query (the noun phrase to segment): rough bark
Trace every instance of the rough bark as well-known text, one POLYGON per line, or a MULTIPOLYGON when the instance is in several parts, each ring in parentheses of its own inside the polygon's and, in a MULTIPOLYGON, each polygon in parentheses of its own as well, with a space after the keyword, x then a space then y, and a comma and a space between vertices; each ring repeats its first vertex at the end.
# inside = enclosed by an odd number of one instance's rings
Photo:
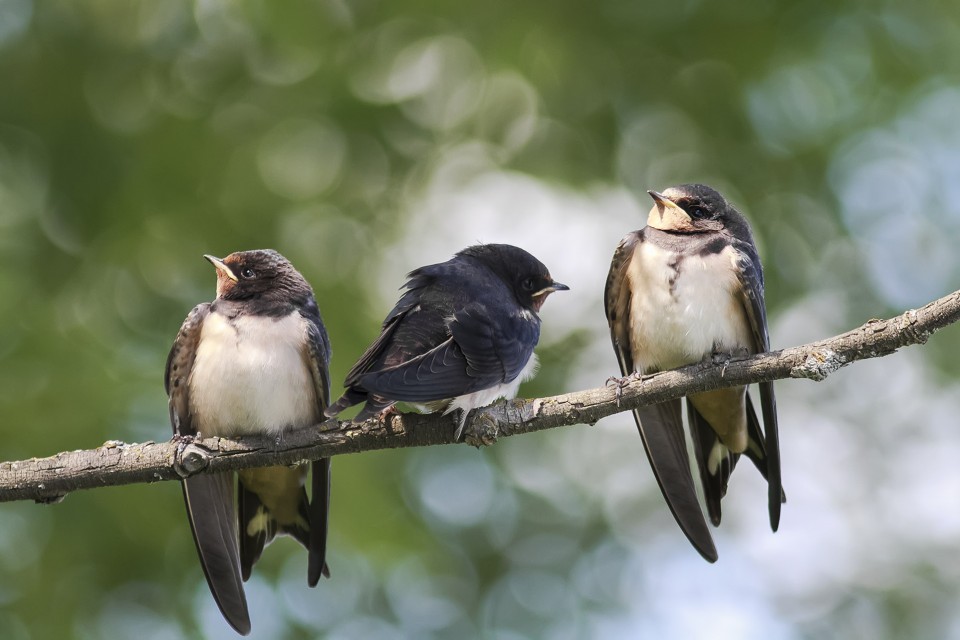
MULTIPOLYGON (((299 462, 318 458, 381 449, 447 444, 454 443, 454 416, 396 414, 381 422, 374 420, 357 424, 332 421, 286 435, 281 443, 269 438, 212 438, 189 442, 149 442, 134 444, 110 441, 95 449, 59 453, 50 457, 0 463, 0 502, 26 499, 53 503, 72 491, 106 486, 180 479, 193 474, 299 462)), ((794 377, 820 381, 843 366, 859 360, 888 355, 905 346, 924 343, 932 333, 960 319, 960 290, 921 307, 887 320, 872 320, 849 332, 814 343, 719 363, 704 363, 640 378, 631 376, 594 389, 537 399, 502 401, 473 413, 467 425, 467 442, 476 445, 493 443, 497 438, 581 423, 593 424, 604 417, 640 406, 717 388, 794 377)))

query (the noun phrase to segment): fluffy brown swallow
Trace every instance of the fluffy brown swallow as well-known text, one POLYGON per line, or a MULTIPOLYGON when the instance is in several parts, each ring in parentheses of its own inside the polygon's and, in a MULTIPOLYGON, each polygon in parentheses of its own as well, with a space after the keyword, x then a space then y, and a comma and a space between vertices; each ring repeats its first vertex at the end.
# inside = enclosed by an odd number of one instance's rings
MULTIPOLYGON (((222 259, 205 255, 217 271, 216 300, 196 306, 185 319, 167 360, 165 382, 174 434, 179 437, 269 435, 279 439, 285 432, 320 423, 329 401, 329 342, 312 289, 300 273, 282 255, 269 249, 234 253, 222 259)), ((201 564, 211 591, 224 617, 237 632, 246 635, 251 627, 243 585, 266 544, 277 534, 289 534, 308 549, 308 584, 315 587, 321 575, 330 576, 325 560, 331 460, 324 459, 311 463, 311 500, 305 489, 307 465, 262 468, 190 477, 182 482, 187 511, 201 564)))

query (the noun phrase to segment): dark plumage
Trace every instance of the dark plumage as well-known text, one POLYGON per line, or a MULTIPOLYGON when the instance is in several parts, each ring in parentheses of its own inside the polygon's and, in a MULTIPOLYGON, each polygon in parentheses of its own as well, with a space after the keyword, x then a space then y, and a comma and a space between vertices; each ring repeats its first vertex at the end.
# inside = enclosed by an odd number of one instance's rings
POLYGON ((546 267, 526 251, 510 245, 485 244, 468 247, 444 263, 422 267, 410 273, 405 292, 384 321, 380 336, 365 352, 347 375, 344 395, 325 412, 328 418, 357 403, 367 402, 357 420, 380 413, 398 401, 421 404, 432 410, 462 410, 458 438, 470 409, 488 404, 498 397, 513 397, 520 383, 533 375, 536 362, 532 352, 539 339, 540 319, 537 314, 549 293, 569 288, 554 281, 546 267))
MULTIPOLYGON (((670 188, 662 193, 649 192, 655 202, 645 228, 629 233, 619 244, 612 262, 605 291, 605 309, 622 374, 647 374, 690 364, 719 355, 752 354, 769 350, 762 269, 749 226, 740 213, 712 188, 695 184, 670 188)), ((771 527, 777 530, 783 498, 773 383, 759 384, 765 434, 745 386, 692 395, 686 399, 696 461, 711 522, 717 526, 721 519, 720 502, 740 454, 747 454, 768 481, 768 504, 771 527)), ((634 414, 649 459, 662 492, 680 527, 705 559, 714 562, 718 555, 699 505, 687 455, 679 399, 637 409, 634 414)))
MULTIPOLYGON (((301 274, 280 254, 269 249, 234 253, 222 260, 205 256, 217 269, 217 297, 213 302, 197 305, 186 318, 168 357, 165 380, 175 437, 262 435, 280 437, 286 430, 303 428, 320 422, 329 401, 329 342, 312 290, 301 274)), ((308 500, 304 486, 308 467, 269 467, 230 473, 197 475, 182 482, 190 524, 208 585, 225 618, 241 635, 250 632, 250 621, 242 583, 248 578, 265 545, 278 533, 290 534, 309 550, 308 583, 315 587, 321 575, 329 575, 325 560, 331 460, 323 459, 312 463, 312 500, 308 500)))

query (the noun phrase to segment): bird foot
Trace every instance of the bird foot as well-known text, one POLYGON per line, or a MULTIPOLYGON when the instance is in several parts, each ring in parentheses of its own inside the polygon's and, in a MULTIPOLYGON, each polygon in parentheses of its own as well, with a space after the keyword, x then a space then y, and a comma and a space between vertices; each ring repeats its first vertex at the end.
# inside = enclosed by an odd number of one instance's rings
POLYGON ((704 360, 718 366, 722 365, 723 367, 721 371, 721 377, 725 377, 726 370, 731 358, 730 353, 720 352, 714 352, 704 360))
POLYGON ((360 412, 346 423, 345 426, 359 427, 367 423, 371 423, 375 422, 380 429, 388 426, 392 415, 400 413, 393 404, 375 404, 369 401, 360 412))
POLYGON ((738 347, 728 351, 714 351, 703 360, 717 364, 727 364, 733 360, 748 357, 752 353, 745 347, 738 347))
POLYGON ((176 431, 170 441, 176 444, 174 456, 174 468, 181 477, 187 477, 178 470, 184 468, 182 462, 186 450, 202 440, 202 435, 198 432, 194 434, 181 434, 176 431))
POLYGON ((396 407, 396 406, 392 404, 374 415, 367 418, 368 419, 375 417, 377 423, 380 428, 388 428, 393 416, 401 413, 396 407))
POLYGON ((728 362, 730 358, 730 354, 723 352, 713 352, 704 360, 716 365, 724 364, 728 362))
POLYGON ((210 457, 210 452, 202 446, 196 443, 201 440, 199 432, 195 435, 189 435, 185 436, 175 435, 173 440, 177 445, 172 463, 173 470, 182 478, 187 478, 197 473, 208 465, 210 457))
POLYGON ((378 414, 378 419, 382 425, 388 422, 393 415, 397 415, 400 413, 396 406, 397 405, 390 405, 378 414))
POLYGON ((341 422, 334 416, 325 419, 323 422, 319 423, 317 431, 322 432, 338 431, 346 428, 350 425, 350 421, 341 422))
POLYGON ((640 372, 634 372, 625 376, 621 377, 612 376, 607 379, 605 383, 606 387, 615 386, 615 398, 617 407, 619 407, 621 401, 623 389, 625 386, 634 381, 642 380, 643 376, 640 372))
POLYGON ((176 433, 172 436, 171 441, 178 444, 180 449, 194 443, 196 441, 203 440, 201 435, 198 431, 196 434, 184 435, 185 434, 176 433))
POLYGON ((458 429, 456 436, 458 440, 461 433, 464 433, 464 441, 468 444, 477 448, 494 445, 497 442, 499 431, 495 420, 486 413, 481 413, 474 420, 458 429))
POLYGON ((705 358, 704 360, 715 365, 724 365, 721 374, 722 378, 725 374, 727 366, 735 359, 745 357, 751 354, 744 346, 730 351, 715 351, 705 358))

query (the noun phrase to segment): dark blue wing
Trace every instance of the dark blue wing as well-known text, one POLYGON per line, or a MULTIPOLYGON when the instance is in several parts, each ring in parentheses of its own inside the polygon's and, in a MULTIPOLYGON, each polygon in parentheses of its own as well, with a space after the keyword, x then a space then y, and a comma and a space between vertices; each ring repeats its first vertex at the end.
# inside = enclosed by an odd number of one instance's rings
MULTIPOLYGON (((751 243, 738 242, 734 245, 739 255, 738 270, 743 298, 743 304, 753 335, 755 352, 759 353, 769 351, 769 338, 765 308, 763 275, 760 260, 755 248, 751 243)), ((766 463, 766 475, 768 482, 768 508, 771 527, 775 532, 779 524, 781 505, 784 500, 782 485, 778 427, 775 396, 772 382, 759 383, 760 398, 764 427, 764 444, 766 463)))
POLYGON ((311 299, 300 312, 306 321, 308 337, 308 367, 311 373, 314 383, 318 413, 322 414, 324 409, 329 405, 330 397, 330 387, 329 364, 331 349, 329 338, 319 313, 319 310, 315 301, 311 299))
POLYGON ((407 360, 410 353, 421 353, 446 340, 449 335, 443 321, 435 311, 420 309, 420 298, 423 290, 433 280, 422 273, 423 268, 409 274, 410 278, 405 286, 407 290, 384 320, 380 335, 365 351, 347 374, 344 384, 348 388, 356 385, 364 374, 407 360), (419 312, 417 323, 406 323, 407 315, 416 308, 419 312), (405 330, 397 337, 397 330, 401 325, 405 325, 405 330))
POLYGON ((394 400, 413 402, 426 402, 447 399, 485 389, 516 379, 528 362, 539 339, 540 320, 532 313, 519 313, 494 318, 485 304, 471 303, 455 314, 448 325, 449 338, 425 353, 394 366, 362 375, 359 382, 369 392, 394 400))
MULTIPOLYGON (((331 462, 329 458, 322 458, 311 463, 311 497, 308 509, 309 529, 309 539, 306 544, 309 556, 308 565, 308 584, 312 587, 318 583, 320 577, 330 575, 325 559, 328 528, 331 470, 331 462)), ((331 350, 329 339, 315 300, 311 299, 301 312, 307 322, 308 340, 308 363, 314 382, 318 412, 322 416, 330 401, 330 391, 329 362, 331 350)))

